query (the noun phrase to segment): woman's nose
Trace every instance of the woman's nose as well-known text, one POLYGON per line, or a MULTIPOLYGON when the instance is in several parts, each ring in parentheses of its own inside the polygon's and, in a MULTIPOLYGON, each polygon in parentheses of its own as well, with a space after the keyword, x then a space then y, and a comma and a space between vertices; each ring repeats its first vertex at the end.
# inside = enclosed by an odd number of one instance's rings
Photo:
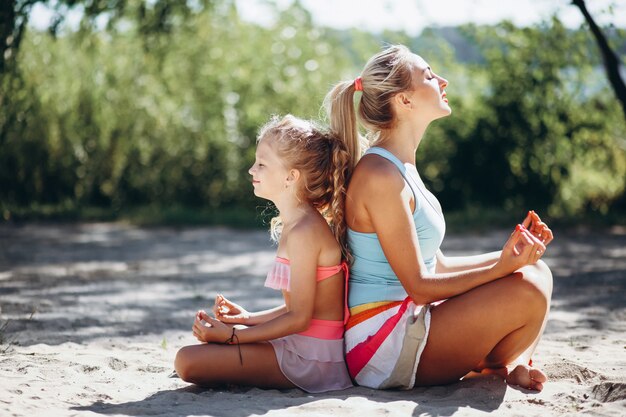
POLYGON ((446 88, 448 85, 448 80, 440 76, 438 76, 439 80, 440 87, 442 90, 446 88))

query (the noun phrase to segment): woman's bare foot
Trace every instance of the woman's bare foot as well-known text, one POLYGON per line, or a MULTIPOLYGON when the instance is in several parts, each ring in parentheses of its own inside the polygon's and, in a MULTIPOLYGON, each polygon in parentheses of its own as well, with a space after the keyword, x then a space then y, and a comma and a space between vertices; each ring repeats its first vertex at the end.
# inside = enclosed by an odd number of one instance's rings
POLYGON ((506 367, 501 367, 499 368, 484 368, 480 369, 478 368, 471 371, 461 379, 467 379, 479 377, 486 375, 495 375, 500 377, 505 380, 508 374, 508 371, 506 367))
POLYGON ((506 382, 510 385, 519 386, 526 389, 540 391, 543 389, 543 383, 547 381, 547 376, 540 370, 524 364, 519 364, 511 371, 510 371, 506 377, 506 382))

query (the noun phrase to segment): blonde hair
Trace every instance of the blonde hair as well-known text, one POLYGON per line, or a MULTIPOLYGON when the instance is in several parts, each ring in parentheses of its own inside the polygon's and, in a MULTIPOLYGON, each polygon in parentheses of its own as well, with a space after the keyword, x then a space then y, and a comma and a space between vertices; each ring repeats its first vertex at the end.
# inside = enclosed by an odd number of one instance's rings
MULTIPOLYGON (((415 66, 412 52, 406 47, 402 45, 392 45, 372 57, 366 64, 361 75, 362 94, 358 103, 358 116, 360 121, 374 138, 382 131, 393 127, 395 118, 391 103, 392 98, 397 94, 411 89, 412 85, 415 66)), ((355 80, 341 81, 329 92, 325 99, 325 105, 329 117, 331 129, 339 135, 346 144, 351 156, 352 166, 355 166, 368 142, 359 135, 354 105, 355 80)))
MULTIPOLYGON (((320 212, 324 216, 341 248, 343 256, 347 259, 352 259, 347 249, 346 234, 346 228, 344 219, 345 207, 345 198, 347 183, 352 172, 349 153, 344 142, 336 135, 317 126, 312 122, 300 119, 290 115, 281 118, 275 116, 260 129, 257 142, 264 140, 271 139, 272 146, 288 169, 295 169, 299 171, 302 179, 302 186, 296 191, 297 198, 309 204, 320 212)), ((271 235, 274 240, 278 240, 282 227, 281 217, 274 217, 271 223, 271 235)))

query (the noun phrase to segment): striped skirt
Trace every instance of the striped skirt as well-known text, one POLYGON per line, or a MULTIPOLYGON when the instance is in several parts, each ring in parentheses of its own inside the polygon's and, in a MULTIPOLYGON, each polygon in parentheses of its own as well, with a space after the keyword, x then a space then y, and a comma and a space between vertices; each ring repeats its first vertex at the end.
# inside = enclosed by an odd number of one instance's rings
POLYGON ((362 311, 350 317, 345 330, 346 362, 351 378, 360 385, 377 389, 387 389, 391 388, 410 389, 414 386, 416 372, 420 357, 426 344, 430 323, 430 305, 416 305, 408 296, 404 301, 392 302, 362 311))

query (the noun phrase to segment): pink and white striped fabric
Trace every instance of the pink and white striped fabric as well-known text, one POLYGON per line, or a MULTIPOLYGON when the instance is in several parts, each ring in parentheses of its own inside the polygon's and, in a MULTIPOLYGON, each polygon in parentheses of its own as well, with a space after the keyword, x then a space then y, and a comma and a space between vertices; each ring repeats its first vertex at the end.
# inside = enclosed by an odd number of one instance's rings
POLYGON ((377 389, 397 388, 410 389, 414 386, 417 367, 427 339, 430 326, 430 305, 416 305, 408 296, 403 302, 394 302, 363 311, 349 318, 345 334, 346 362, 351 377, 360 385, 377 389))

